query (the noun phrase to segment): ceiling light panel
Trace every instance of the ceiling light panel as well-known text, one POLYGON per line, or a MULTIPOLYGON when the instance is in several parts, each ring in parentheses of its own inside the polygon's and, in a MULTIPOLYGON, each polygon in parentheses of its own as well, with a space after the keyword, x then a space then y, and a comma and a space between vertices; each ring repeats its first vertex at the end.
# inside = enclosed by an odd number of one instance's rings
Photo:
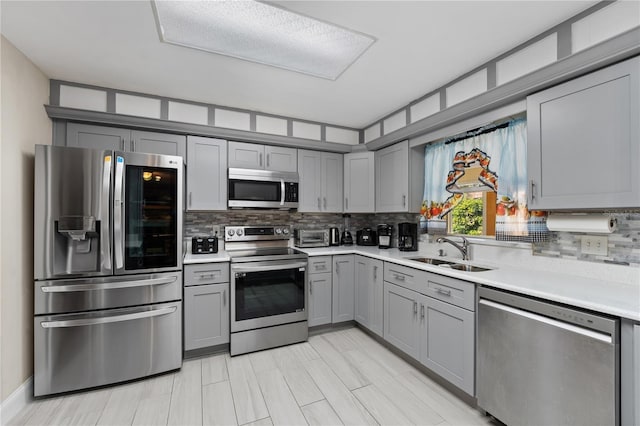
POLYGON ((153 4, 162 41, 169 43, 247 60, 328 79, 335 80, 375 41, 373 37, 346 29, 261 2, 245 0, 227 1, 154 1, 153 4))

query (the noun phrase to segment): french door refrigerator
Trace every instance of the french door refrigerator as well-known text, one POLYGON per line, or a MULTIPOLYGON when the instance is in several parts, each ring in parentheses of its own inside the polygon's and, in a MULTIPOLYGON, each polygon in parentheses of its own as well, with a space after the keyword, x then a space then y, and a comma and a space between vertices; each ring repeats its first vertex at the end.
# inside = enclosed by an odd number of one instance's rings
POLYGON ((34 224, 34 396, 41 396, 115 383, 180 368, 182 347, 182 209, 183 161, 181 157, 51 146, 36 145, 34 224))

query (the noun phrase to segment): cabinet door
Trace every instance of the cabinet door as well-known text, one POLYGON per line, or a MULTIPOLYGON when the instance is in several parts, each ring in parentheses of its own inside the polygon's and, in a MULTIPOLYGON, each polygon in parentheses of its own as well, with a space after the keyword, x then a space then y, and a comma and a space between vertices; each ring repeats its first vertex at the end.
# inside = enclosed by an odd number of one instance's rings
POLYGON ((374 152, 363 152, 359 153, 344 154, 344 211, 354 213, 373 213, 375 208, 374 175, 374 152))
POLYGON ((418 359, 419 353, 419 332, 418 309, 418 293, 384 281, 384 339, 406 353, 414 358, 418 359))
POLYGON ((228 146, 228 167, 234 168, 264 169, 264 145, 236 142, 229 141, 228 146))
POLYGON ((319 274, 308 274, 309 286, 309 304, 308 323, 309 327, 332 323, 332 278, 331 273, 321 273, 319 274))
POLYGON ((265 160, 265 169, 274 171, 293 172, 297 172, 297 150, 294 148, 287 148, 275 146, 264 146, 265 160))
POLYGON ((372 284, 372 278, 368 258, 361 256, 355 256, 355 321, 368 328, 371 328, 371 308, 373 304, 371 300, 370 300, 373 293, 371 290, 372 284))
POLYGON ((118 151, 130 150, 129 141, 132 133, 129 129, 74 123, 67 123, 66 146, 103 150, 120 150, 118 151))
POLYGON ((378 151, 375 154, 375 179, 376 201, 376 212, 408 212, 409 177, 409 160, 408 141, 404 141, 378 151))
POLYGON ((320 212, 322 208, 322 153, 317 151, 303 150, 298 150, 299 195, 299 203, 298 212, 320 212))
POLYGON ((132 144, 131 151, 156 154, 180 156, 184 159, 186 156, 186 137, 182 135, 169 134, 153 132, 135 131, 135 130, 131 132, 132 138, 132 144))
POLYGON ((372 280, 370 302, 371 304, 370 325, 369 329, 380 336, 383 337, 384 315, 384 307, 383 296, 384 292, 383 285, 383 262, 376 259, 369 259, 369 263, 372 276, 372 280))
POLYGON ((344 184, 343 177, 344 167, 342 154, 328 153, 323 153, 322 158, 322 166, 321 164, 322 174, 321 190, 322 198, 322 212, 342 213, 343 209, 343 202, 344 184))
POLYGON ((229 283, 184 287, 184 325, 185 351, 228 343, 230 338, 229 317, 229 283))
POLYGON ((634 357, 634 379, 633 383, 635 388, 633 392, 635 402, 634 413, 635 418, 633 424, 640 424, 640 324, 633 325, 633 335, 634 347, 633 351, 634 357))
POLYGON ((187 159, 188 163, 187 170, 187 210, 227 210, 227 141, 223 140, 194 136, 188 136, 187 141, 187 159))
POLYGON ((527 97, 528 140, 528 172, 530 180, 529 207, 535 209, 616 208, 631 208, 640 206, 640 146, 640 58, 637 57, 527 97))
POLYGON ((424 296, 420 296, 420 362, 433 371, 451 383, 473 396, 474 392, 474 359, 475 325, 473 312, 424 296))
POLYGON ((354 320, 354 312, 355 308, 354 295, 354 255, 341 255, 333 257, 332 288, 332 322, 337 323, 347 321, 354 320))

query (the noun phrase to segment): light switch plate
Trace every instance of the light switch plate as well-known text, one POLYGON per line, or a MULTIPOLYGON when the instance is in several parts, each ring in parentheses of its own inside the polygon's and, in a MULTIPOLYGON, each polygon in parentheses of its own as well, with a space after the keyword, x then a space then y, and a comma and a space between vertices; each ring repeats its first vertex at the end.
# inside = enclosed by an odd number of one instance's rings
POLYGON ((607 256, 608 252, 608 236, 593 236, 587 235, 581 237, 581 250, 582 254, 589 254, 607 256))
POLYGON ((221 237, 220 230, 220 226, 218 225, 212 225, 212 234, 215 236, 221 237))

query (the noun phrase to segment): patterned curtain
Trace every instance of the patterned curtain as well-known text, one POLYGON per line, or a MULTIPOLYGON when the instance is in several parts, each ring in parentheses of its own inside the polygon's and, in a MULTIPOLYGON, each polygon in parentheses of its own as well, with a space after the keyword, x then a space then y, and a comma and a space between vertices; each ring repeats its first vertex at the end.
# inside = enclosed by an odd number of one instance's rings
POLYGON ((444 141, 427 145, 425 149, 425 184, 421 215, 421 228, 432 234, 441 234, 446 232, 446 217, 463 198, 463 189, 458 186, 458 182, 465 174, 469 167, 476 166, 481 168, 478 178, 479 189, 497 192, 496 213, 496 240, 535 241, 545 240, 548 232, 546 226, 546 214, 542 212, 530 212, 527 207, 526 138, 526 120, 520 119, 509 122, 507 127, 498 128, 488 133, 481 133, 450 143, 444 141))

